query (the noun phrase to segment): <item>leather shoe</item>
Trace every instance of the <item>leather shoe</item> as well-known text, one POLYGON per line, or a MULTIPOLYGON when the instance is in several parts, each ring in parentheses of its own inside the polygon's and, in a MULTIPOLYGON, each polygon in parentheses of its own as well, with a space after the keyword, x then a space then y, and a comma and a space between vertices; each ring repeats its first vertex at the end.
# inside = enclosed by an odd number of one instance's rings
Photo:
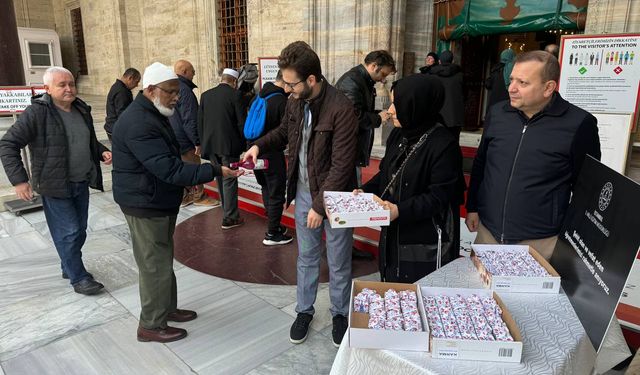
POLYGON ((86 278, 77 283, 73 284, 74 291, 77 293, 87 295, 92 295, 101 292, 104 287, 104 285, 90 278, 86 278))
POLYGON ((174 312, 170 312, 167 317, 167 321, 180 322, 187 322, 193 320, 197 318, 197 314, 195 311, 187 310, 176 309, 174 312))
POLYGON ((141 342, 157 342, 164 343, 171 342, 183 339, 187 336, 187 330, 168 326, 165 328, 146 329, 140 326, 139 326, 137 330, 137 340, 141 342))

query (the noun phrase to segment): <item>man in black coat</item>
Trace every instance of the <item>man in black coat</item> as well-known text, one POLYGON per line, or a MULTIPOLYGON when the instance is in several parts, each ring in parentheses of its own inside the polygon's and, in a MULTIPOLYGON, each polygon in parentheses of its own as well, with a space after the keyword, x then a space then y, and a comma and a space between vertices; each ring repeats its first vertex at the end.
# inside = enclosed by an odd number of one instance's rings
POLYGON ((104 287, 86 270, 82 260, 82 248, 86 239, 89 199, 89 187, 103 191, 102 175, 100 161, 111 165, 111 152, 97 141, 89 106, 78 98, 73 75, 67 69, 60 67, 47 68, 43 78, 46 94, 33 99, 31 104, 0 140, 0 157, 8 179, 15 188, 18 198, 27 201, 33 200, 33 190, 41 194, 45 216, 55 246, 61 260, 62 277, 69 280, 75 292, 87 295, 99 293, 104 287), (21 158, 21 149, 28 145, 31 153, 32 176, 28 175, 21 158))
POLYGON ((552 255, 577 177, 587 154, 599 159, 601 155, 596 117, 564 100, 556 90, 560 72, 558 61, 553 55, 543 51, 532 51, 517 55, 511 75, 511 83, 509 87, 510 101, 501 102, 491 107, 488 113, 481 142, 473 164, 468 197, 466 225, 472 233, 478 231, 476 243, 526 244, 535 248, 548 260, 552 255))
POLYGON ((453 63, 453 54, 449 51, 445 51, 440 54, 440 64, 433 66, 428 73, 435 76, 443 83, 445 90, 445 101, 440 113, 443 118, 445 125, 459 141, 460 132, 464 124, 464 105, 463 82, 463 75, 460 66, 453 63))
MULTIPOLYGON (((220 84, 216 87, 206 91, 202 94, 198 114, 198 132, 201 142, 201 152, 204 159, 213 160, 222 165, 228 166, 233 162, 238 162, 240 155, 246 148, 246 142, 243 135, 244 123, 246 116, 240 102, 236 84, 239 75, 237 71, 228 68, 223 71, 220 84)), ((230 229, 242 225, 245 221, 239 216, 238 203, 238 179, 217 177, 216 179, 223 207, 223 213, 222 229, 230 229)))
POLYGON ((179 92, 178 78, 169 67, 156 62, 146 68, 143 78, 143 90, 115 124, 113 136, 114 163, 113 174, 113 188, 114 200, 120 205, 130 229, 134 255, 139 271, 141 310, 137 335, 138 341, 171 342, 187 337, 186 330, 168 326, 167 321, 185 322, 197 318, 195 311, 177 309, 176 279, 173 270, 173 235, 184 187, 211 181, 216 176, 238 177, 240 172, 209 164, 196 164, 186 163, 181 160, 180 147, 168 119, 173 113, 179 92))
MULTIPOLYGON (((258 170, 254 171, 256 179, 261 186, 263 200, 268 220, 268 228, 263 241, 264 245, 270 246, 288 244, 294 239, 286 234, 287 230, 280 224, 285 201, 286 181, 286 165, 283 147, 262 154, 260 158, 268 160, 269 167, 264 170, 258 170)), ((288 96, 285 92, 281 71, 279 71, 274 82, 266 82, 259 93, 259 97, 266 100, 266 114, 263 132, 258 138, 263 136, 280 125, 284 114, 288 96)))
POLYGON ((115 83, 111 87, 107 97, 106 108, 106 115, 104 128, 110 141, 112 137, 112 128, 120 115, 133 100, 133 96, 131 90, 138 86, 141 76, 139 71, 134 68, 127 68, 120 79, 116 79, 115 83))
MULTIPOLYGON (((193 66, 189 61, 180 59, 174 65, 174 71, 178 76, 180 87, 179 99, 176 104, 174 113, 169 119, 179 145, 183 161, 189 162, 195 164, 201 164, 200 153, 200 143, 197 126, 198 102, 193 90, 198 87, 192 82, 195 75, 195 70, 193 66)), ((186 206, 192 203, 197 206, 203 206, 216 207, 220 206, 220 202, 207 196, 204 191, 204 184, 185 187, 184 198, 183 196, 182 206, 186 206)))
POLYGON ((361 168, 368 166, 374 138, 374 129, 380 127, 382 123, 388 120, 389 116, 386 110, 380 111, 375 110, 376 91, 374 85, 378 82, 384 82, 387 76, 396 71, 394 59, 386 50, 371 51, 365 58, 364 63, 352 68, 340 77, 335 86, 350 99, 354 106, 357 114, 359 127, 358 132, 357 157, 356 162, 357 167, 358 185, 362 185, 361 168))

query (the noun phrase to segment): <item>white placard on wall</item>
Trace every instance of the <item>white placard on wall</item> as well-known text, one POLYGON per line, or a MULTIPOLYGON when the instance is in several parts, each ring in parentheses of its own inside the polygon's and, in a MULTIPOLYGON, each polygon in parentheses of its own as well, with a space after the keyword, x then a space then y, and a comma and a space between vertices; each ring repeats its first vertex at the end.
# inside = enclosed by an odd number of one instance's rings
POLYGON ((258 57, 259 66, 260 84, 260 88, 267 82, 274 82, 276 78, 277 74, 279 70, 278 65, 278 57, 258 57))
POLYGON ((630 138, 630 134, 632 126, 633 114, 631 113, 620 114, 612 113, 591 113, 598 119, 598 130, 600 141, 601 155, 601 162, 621 174, 625 174, 630 138))

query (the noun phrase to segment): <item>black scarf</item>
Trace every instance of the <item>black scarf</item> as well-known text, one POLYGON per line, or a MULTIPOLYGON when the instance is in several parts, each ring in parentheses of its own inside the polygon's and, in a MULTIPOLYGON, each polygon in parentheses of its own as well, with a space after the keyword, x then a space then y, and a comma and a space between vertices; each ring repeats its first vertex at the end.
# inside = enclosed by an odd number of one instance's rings
POLYGON ((425 133, 438 122, 442 122, 441 117, 439 113, 444 103, 445 93, 442 83, 436 78, 430 75, 412 75, 395 82, 392 88, 394 99, 394 104, 398 120, 401 124, 401 131, 403 136, 409 144, 413 144, 425 133))

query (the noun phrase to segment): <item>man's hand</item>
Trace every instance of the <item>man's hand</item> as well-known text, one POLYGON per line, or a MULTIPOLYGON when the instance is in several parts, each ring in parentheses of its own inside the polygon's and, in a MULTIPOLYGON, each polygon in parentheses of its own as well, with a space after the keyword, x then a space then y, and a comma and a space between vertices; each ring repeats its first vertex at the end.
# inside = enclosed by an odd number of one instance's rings
POLYGON ((233 170, 227 167, 223 166, 222 167, 221 166, 222 170, 223 177, 229 178, 227 177, 236 178, 244 174, 244 171, 240 169, 236 170, 233 170))
POLYGON ((388 121, 390 117, 390 116, 387 111, 388 110, 383 110, 379 112, 379 115, 381 118, 382 123, 384 123, 388 121))
POLYGON ((475 232, 478 230, 479 224, 479 216, 477 212, 467 212, 467 215, 465 221, 466 225, 470 232, 475 232))
POLYGON ((104 164, 106 165, 110 165, 112 162, 112 154, 110 151, 106 151, 102 153, 103 161, 104 164))
POLYGON ((195 155, 200 156, 201 156, 201 146, 197 145, 199 146, 195 146, 195 155))
POLYGON ((307 216, 307 227, 311 229, 319 228, 323 221, 323 216, 317 213, 312 209, 314 208, 310 208, 310 209, 307 216))
POLYGON ((31 201, 33 198, 33 192, 31 186, 28 182, 24 182, 17 185, 15 185, 15 191, 19 199, 21 199, 25 201, 31 201))
POLYGON ((388 201, 384 201, 382 205, 384 208, 389 210, 390 212, 390 221, 393 221, 399 217, 399 213, 398 206, 388 201))
POLYGON ((259 150, 258 146, 254 145, 248 149, 244 154, 242 161, 250 161, 254 162, 258 159, 259 151, 259 150))

